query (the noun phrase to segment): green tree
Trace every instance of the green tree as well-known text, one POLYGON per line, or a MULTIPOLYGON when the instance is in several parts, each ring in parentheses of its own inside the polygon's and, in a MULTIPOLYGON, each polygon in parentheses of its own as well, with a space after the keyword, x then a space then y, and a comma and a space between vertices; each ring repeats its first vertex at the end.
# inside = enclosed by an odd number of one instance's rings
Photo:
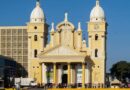
POLYGON ((121 61, 119 62, 118 62, 114 64, 113 65, 111 69, 110 70, 112 77, 115 77, 119 80, 123 82, 126 82, 126 78, 130 79, 130 63, 125 61, 121 61))

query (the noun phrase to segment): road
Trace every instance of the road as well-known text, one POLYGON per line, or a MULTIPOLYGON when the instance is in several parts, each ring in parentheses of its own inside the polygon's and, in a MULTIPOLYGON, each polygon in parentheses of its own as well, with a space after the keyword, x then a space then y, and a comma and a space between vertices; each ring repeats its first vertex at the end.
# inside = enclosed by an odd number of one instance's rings
MULTIPOLYGON (((29 89, 25 89, 28 90, 46 90, 43 88, 27 88, 29 89)), ((24 89, 23 88, 23 90, 24 90, 24 89)))

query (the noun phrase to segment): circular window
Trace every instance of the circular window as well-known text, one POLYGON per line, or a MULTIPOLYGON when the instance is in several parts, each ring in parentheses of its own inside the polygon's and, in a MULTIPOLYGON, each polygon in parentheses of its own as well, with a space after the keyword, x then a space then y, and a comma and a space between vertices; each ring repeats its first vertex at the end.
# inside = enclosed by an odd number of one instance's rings
POLYGON ((37 29, 37 26, 35 26, 34 29, 37 29))

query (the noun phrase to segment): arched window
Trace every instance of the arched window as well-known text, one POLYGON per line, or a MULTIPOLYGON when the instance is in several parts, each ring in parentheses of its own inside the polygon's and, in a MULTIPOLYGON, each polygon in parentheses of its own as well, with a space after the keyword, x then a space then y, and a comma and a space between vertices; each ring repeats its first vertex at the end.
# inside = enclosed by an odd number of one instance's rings
POLYGON ((95 40, 98 40, 98 35, 96 33, 95 38, 95 40))
POLYGON ((95 57, 98 57, 98 49, 95 49, 95 57))
POLYGON ((37 35, 34 35, 34 41, 35 41, 39 40, 37 39, 37 35))
POLYGON ((37 49, 35 49, 34 52, 34 56, 36 59, 37 55, 37 49))

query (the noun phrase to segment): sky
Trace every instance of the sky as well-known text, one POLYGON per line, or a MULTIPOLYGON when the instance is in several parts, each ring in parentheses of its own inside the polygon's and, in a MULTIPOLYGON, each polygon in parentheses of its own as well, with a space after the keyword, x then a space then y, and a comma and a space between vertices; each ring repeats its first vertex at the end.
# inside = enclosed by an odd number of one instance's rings
MULTIPOLYGON (((130 61, 130 0, 100 0, 100 3, 105 12, 106 18, 107 24, 108 22, 108 26, 107 33, 108 31, 107 38, 107 71, 109 71, 109 70, 113 64, 119 61, 123 60, 130 61)), ((60 22, 64 20, 64 13, 68 11, 68 15, 69 21, 70 21, 75 25, 76 29, 77 27, 78 22, 81 22, 84 35, 85 36, 87 41, 87 22, 89 22, 90 13, 92 9, 95 5, 95 1, 97 0, 40 0, 41 6, 43 9, 48 24, 51 25, 52 22, 56 23, 54 24, 56 25, 60 22)), ((27 22, 29 22, 31 12, 35 6, 36 0, 0 0, 0 26, 21 26, 26 25, 27 22)))

